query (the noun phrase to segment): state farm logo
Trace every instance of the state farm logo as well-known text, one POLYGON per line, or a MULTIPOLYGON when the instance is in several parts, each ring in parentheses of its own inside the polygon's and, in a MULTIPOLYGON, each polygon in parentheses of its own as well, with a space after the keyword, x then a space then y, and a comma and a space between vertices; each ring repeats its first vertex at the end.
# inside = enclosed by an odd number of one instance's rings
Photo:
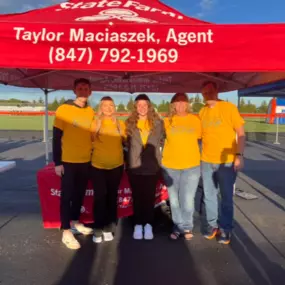
POLYGON ((77 18, 76 21, 103 21, 115 19, 123 21, 133 22, 142 23, 157 23, 157 21, 156 21, 141 17, 135 12, 127 9, 123 9, 118 8, 114 9, 109 9, 101 11, 96 15, 81 17, 82 18, 77 18))
MULTIPOLYGON (((61 190, 56 189, 52 188, 50 190, 51 197, 52 196, 60 197, 61 195, 61 190)), ((92 189, 87 189, 85 193, 85 196, 94 196, 94 190, 92 189)))

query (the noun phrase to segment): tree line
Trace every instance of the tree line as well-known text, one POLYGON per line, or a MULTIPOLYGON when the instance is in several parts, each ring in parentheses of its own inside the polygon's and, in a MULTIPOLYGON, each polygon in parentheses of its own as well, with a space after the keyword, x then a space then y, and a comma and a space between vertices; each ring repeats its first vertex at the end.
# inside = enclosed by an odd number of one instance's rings
MULTIPOLYGON (((241 113, 267 113, 268 109, 268 103, 263 100, 259 107, 254 104, 249 100, 247 102, 242 98, 240 101, 239 109, 241 113)), ((193 98, 189 98, 189 100, 192 104, 192 111, 195 113, 199 112, 204 105, 203 100, 199 94, 196 94, 193 98)), ((122 101, 117 106, 117 112, 132 112, 134 105, 134 100, 131 96, 129 100, 125 105, 122 101)), ((169 101, 163 100, 158 104, 152 102, 152 104, 157 111, 161 113, 165 113, 169 111, 169 101)), ((67 100, 64 97, 59 100, 55 99, 52 103, 48 104, 48 108, 50 111, 54 111, 62 104, 67 100)), ((97 111, 99 107, 99 104, 95 104, 94 109, 97 111)), ((41 97, 39 103, 43 104, 41 97)))
POLYGON ((244 98, 241 98, 239 108, 240 113, 267 113, 268 109, 268 103, 266 101, 262 101, 261 105, 259 106, 254 105, 256 104, 251 103, 251 101, 249 100, 246 102, 244 98))
MULTIPOLYGON (((240 103, 239 109, 241 113, 267 113, 268 107, 268 103, 264 100, 258 107, 249 100, 247 101, 243 98, 241 98, 240 103)), ((31 101, 33 102, 14 99, 13 98, 8 100, 0 100, 0 106, 2 102, 3 103, 9 103, 16 104, 20 106, 26 105, 28 104, 34 106, 44 106, 44 102, 42 98, 35 100, 31 101)), ((189 98, 189 100, 192 104, 192 111, 195 113, 199 112, 204 105, 202 97, 197 93, 193 98, 189 98)), ((134 104, 134 100, 131 96, 128 101, 126 105, 121 101, 117 106, 117 112, 129 112, 133 110, 134 104)), ((169 102, 163 99, 159 104, 151 103, 157 111, 161 113, 166 113, 169 109, 169 102)), ((60 99, 55 98, 54 101, 48 104, 48 111, 54 111, 67 100, 63 97, 60 99)), ((93 106, 97 112, 99 104, 93 106)))
MULTIPOLYGON (((249 100, 246 103, 244 99, 241 99, 240 103, 239 110, 242 113, 263 113, 261 114, 267 113, 268 109, 268 104, 266 101, 262 101, 262 102, 259 107, 254 104, 249 100)), ((192 104, 192 110, 194 113, 198 113, 204 105, 203 99, 197 94, 194 98, 190 98, 189 100, 192 104)), ((129 112, 133 109, 134 105, 134 101, 132 97, 131 97, 126 105, 122 102, 117 105, 117 112, 129 112)), ((156 105, 153 101, 152 104, 157 111, 161 113, 164 113, 169 111, 169 105, 170 103, 168 101, 162 100, 161 103, 157 104, 156 105)), ((98 103, 95 107, 96 112, 97 111, 99 106, 98 103)))

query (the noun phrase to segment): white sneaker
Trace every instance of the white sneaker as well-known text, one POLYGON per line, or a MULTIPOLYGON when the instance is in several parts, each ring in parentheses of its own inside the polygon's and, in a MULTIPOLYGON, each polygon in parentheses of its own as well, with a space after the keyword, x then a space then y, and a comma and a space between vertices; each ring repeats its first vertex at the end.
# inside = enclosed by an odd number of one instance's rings
POLYGON ((80 244, 79 243, 75 238, 71 231, 72 230, 65 230, 63 233, 62 237, 62 241, 66 246, 67 247, 70 249, 72 249, 76 250, 80 248, 80 244))
POLYGON ((134 239, 138 240, 142 240, 143 238, 143 229, 142 225, 135 225, 133 236, 134 239))
POLYGON ((144 228, 144 239, 147 240, 152 240, 154 237, 152 227, 150 224, 146 224, 144 228))
POLYGON ((72 225, 71 229, 72 233, 76 235, 80 234, 87 235, 91 235, 93 233, 93 229, 85 226, 84 224, 80 223, 72 223, 72 225))
POLYGON ((97 238, 94 234, 92 239, 94 243, 102 243, 103 239, 102 236, 98 237, 97 238))
POLYGON ((114 237, 112 233, 113 232, 103 232, 103 235, 104 241, 111 241, 115 238, 114 237))

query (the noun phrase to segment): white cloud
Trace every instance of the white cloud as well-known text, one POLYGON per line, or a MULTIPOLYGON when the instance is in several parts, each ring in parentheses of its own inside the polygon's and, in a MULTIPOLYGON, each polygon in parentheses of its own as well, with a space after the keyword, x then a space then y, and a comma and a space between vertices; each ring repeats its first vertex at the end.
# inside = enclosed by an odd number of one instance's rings
POLYGON ((28 4, 23 4, 20 10, 22 12, 23 12, 36 9, 36 7, 32 5, 28 4))
POLYGON ((200 10, 195 16, 199 18, 205 17, 206 16, 210 13, 212 12, 215 7, 216 1, 218 0, 200 0, 199 5, 200 10))
POLYGON ((209 11, 213 9, 215 2, 214 0, 201 0, 200 2, 200 6, 203 11, 209 11))

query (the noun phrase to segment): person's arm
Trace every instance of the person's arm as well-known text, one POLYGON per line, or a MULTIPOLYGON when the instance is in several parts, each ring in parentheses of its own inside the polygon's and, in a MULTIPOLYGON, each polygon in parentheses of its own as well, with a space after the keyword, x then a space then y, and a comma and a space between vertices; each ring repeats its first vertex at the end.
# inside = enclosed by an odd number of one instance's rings
POLYGON ((242 117, 240 115, 237 108, 235 106, 232 113, 232 120, 235 132, 236 132, 237 148, 234 164, 234 167, 236 171, 237 171, 241 170, 244 166, 244 158, 243 158, 245 146, 245 138, 244 121, 242 117))
POLYGON ((90 129, 91 141, 94 142, 95 138, 96 125, 96 121, 94 119, 91 124, 90 129))
POLYGON ((203 131, 202 124, 202 116, 203 108, 202 108, 197 115, 198 120, 199 118, 200 126, 200 137, 198 137, 198 142, 200 147, 201 147, 202 141, 202 135, 203 131))
POLYGON ((242 127, 238 128, 235 130, 237 135, 237 154, 241 154, 242 155, 244 154, 245 144, 245 135, 244 126, 240 126, 242 127))
POLYGON ((242 126, 236 129, 237 139, 237 151, 236 156, 234 162, 234 167, 236 171, 240 171, 244 166, 244 159, 243 154, 244 156, 245 142, 245 135, 244 126, 242 126))
POLYGON ((123 145, 125 145, 127 137, 126 132, 126 125, 124 121, 119 121, 120 127, 120 133, 122 140, 123 145))
POLYGON ((62 139, 64 127, 64 120, 63 120, 61 115, 60 114, 60 106, 59 108, 56 112, 53 129, 53 139, 52 143, 53 157, 53 161, 55 165, 55 171, 58 176, 62 176, 64 173, 64 169, 62 163, 62 139))
POLYGON ((52 146, 53 150, 53 160, 56 166, 62 165, 62 147, 61 143, 63 132, 62 130, 54 126, 53 129, 53 142, 52 146))

